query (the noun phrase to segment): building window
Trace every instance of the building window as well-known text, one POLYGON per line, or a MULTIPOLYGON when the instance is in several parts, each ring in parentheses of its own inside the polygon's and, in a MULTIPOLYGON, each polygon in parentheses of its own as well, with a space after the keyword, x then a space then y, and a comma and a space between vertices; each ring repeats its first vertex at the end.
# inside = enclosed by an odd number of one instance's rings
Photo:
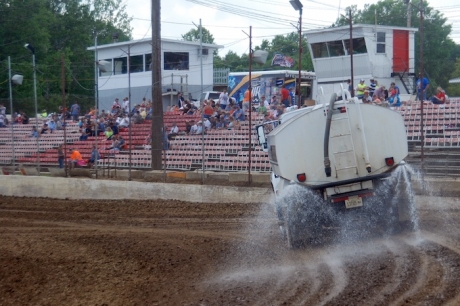
POLYGON ((377 53, 385 53, 386 49, 385 47, 386 41, 386 39, 385 32, 377 32, 377 49, 376 47, 377 53))
POLYGON ((326 43, 316 43, 312 44, 313 57, 316 58, 320 58, 329 57, 329 55, 326 43))
POLYGON ((152 69, 152 54, 145 54, 145 66, 144 71, 151 71, 152 69))
POLYGON ((127 57, 122 57, 124 58, 115 58, 114 61, 114 75, 126 74, 127 72, 127 57))
POLYGON ((143 71, 143 55, 138 55, 134 56, 130 56, 130 73, 144 72, 143 71))
MULTIPOLYGON (((365 40, 364 38, 355 38, 351 41, 353 41, 353 54, 363 54, 367 53, 367 49, 366 45, 365 40)), ((350 54, 350 40, 344 40, 346 48, 348 54, 350 54)))
POLYGON ((99 76, 108 76, 112 75, 112 59, 103 59, 105 60, 101 60, 101 62, 107 62, 107 64, 99 67, 99 76))
POLYGON ((327 43, 330 56, 331 57, 339 56, 343 56, 345 55, 344 48, 342 40, 338 40, 340 41, 335 41, 329 42, 327 43))
POLYGON ((164 52, 164 70, 189 70, 189 53, 187 52, 164 52))

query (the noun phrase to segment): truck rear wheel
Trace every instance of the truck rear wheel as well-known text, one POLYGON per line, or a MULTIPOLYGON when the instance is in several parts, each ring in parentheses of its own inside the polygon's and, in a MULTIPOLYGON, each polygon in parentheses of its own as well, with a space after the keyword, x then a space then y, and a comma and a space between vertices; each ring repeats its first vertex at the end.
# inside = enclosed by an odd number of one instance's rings
POLYGON ((282 234, 289 248, 297 248, 307 244, 317 244, 322 243, 323 234, 322 227, 324 220, 324 201, 312 191, 298 186, 298 190, 292 194, 283 198, 283 202, 279 207, 279 212, 278 216, 280 220, 282 234))

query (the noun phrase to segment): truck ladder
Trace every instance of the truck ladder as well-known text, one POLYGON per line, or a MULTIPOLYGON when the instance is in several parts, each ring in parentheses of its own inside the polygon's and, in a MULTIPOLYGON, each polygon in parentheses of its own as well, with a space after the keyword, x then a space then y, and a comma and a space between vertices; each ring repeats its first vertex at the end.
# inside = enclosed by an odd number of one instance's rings
POLYGON ((358 175, 358 166, 356 153, 351 130, 351 122, 348 113, 350 108, 346 107, 346 112, 332 115, 331 124, 330 144, 332 148, 336 178, 339 178, 339 172, 346 176, 346 173, 358 175))

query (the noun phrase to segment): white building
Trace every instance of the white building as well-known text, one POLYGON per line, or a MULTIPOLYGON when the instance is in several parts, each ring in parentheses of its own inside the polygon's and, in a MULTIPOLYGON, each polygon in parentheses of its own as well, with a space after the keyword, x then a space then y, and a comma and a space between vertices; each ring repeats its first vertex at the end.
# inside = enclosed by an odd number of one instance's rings
MULTIPOLYGON (((384 85, 388 88, 391 82, 395 82, 402 94, 412 94, 414 89, 415 65, 414 57, 415 51, 415 36, 416 28, 411 28, 375 25, 355 24, 352 29, 354 81, 355 89, 360 79, 365 79, 365 84, 369 85, 370 78, 376 79, 380 85, 384 85)), ((351 76, 351 64, 349 52, 350 48, 350 26, 343 26, 325 29, 308 31, 305 34, 311 54, 318 85, 326 93, 339 92, 341 83, 346 89, 346 82, 351 76)))
MULTIPOLYGON (((148 100, 152 98, 152 51, 151 38, 139 40, 115 43, 90 47, 86 49, 93 52, 97 49, 97 61, 106 61, 105 69, 99 69, 98 83, 99 109, 110 109, 115 98, 121 100, 129 95, 129 87, 131 91, 131 102, 133 106, 140 103, 144 97, 148 100), (130 57, 130 72, 128 75, 128 53, 130 57)), ((202 44, 202 67, 199 53, 200 49, 200 43, 196 42, 162 39, 161 44, 161 63, 162 87, 164 108, 171 103, 176 104, 178 91, 183 91, 186 98, 190 94, 192 98, 198 99, 201 92, 201 67, 203 72, 203 91, 213 90, 213 52, 223 46, 211 44, 202 44)))

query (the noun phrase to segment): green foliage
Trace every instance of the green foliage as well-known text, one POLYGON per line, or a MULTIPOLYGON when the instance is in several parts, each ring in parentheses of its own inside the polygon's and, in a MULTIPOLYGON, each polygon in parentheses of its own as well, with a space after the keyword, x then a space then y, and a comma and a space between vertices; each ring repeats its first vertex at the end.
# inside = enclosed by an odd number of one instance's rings
MULTIPOLYGON (((451 97, 460 97, 460 83, 455 83, 457 84, 449 84, 447 88, 446 89, 446 93, 451 97)), ((460 78, 460 58, 457 58, 455 66, 455 70, 453 72, 451 76, 451 78, 460 78)))
MULTIPOLYGON (((188 41, 199 42, 200 40, 200 32, 198 28, 192 28, 192 29, 183 35, 181 35, 183 40, 188 41)), ((202 41, 203 43, 214 44, 214 38, 212 34, 204 27, 202 27, 202 41)))
MULTIPOLYGON (((428 6, 428 2, 424 1, 423 42, 423 64, 426 75, 430 78, 431 88, 436 88, 437 84, 442 86, 446 86, 454 68, 456 44, 448 37, 452 30, 451 26, 446 23, 447 19, 438 11, 428 6)), ((373 4, 366 4, 363 10, 358 10, 356 6, 352 6, 346 9, 351 10, 353 23, 358 24, 374 24, 407 27, 407 7, 403 0, 383 0, 373 4)), ((420 18, 418 5, 412 6, 411 15, 411 27, 419 28, 420 24, 420 18)), ((420 67, 420 33, 416 33, 415 46, 415 56, 416 70, 418 71, 420 67)), ((333 26, 339 26, 348 25, 348 14, 339 18, 333 26)))
MULTIPOLYGON (((278 35, 273 38, 271 42, 267 40, 263 40, 260 46, 255 46, 253 50, 264 50, 269 52, 267 62, 263 65, 253 63, 252 69, 255 71, 260 70, 284 70, 288 69, 293 70, 298 70, 298 54, 299 36, 297 32, 295 32, 285 35, 278 35), (275 66, 271 66, 271 61, 275 54, 282 54, 291 57, 295 60, 295 65, 291 68, 275 66)), ((231 50, 223 57, 218 59, 219 67, 224 68, 230 68, 231 72, 248 71, 249 69, 249 57, 247 53, 240 56, 231 50)), ((302 70, 312 71, 313 69, 311 58, 306 40, 302 40, 302 46, 303 50, 302 57, 302 70)))
POLYGON ((119 33, 119 41, 125 41, 130 39, 131 31, 129 24, 131 20, 126 13, 126 8, 121 0, 97 0, 89 2, 82 0, 8 0, 0 2, 0 68, 2 72, 0 80, 0 102, 9 105, 7 56, 11 57, 13 73, 19 73, 24 75, 24 83, 20 86, 15 86, 13 90, 14 106, 14 111, 21 109, 30 114, 34 112, 32 53, 24 47, 24 43, 30 43, 35 49, 36 63, 38 110, 46 109, 50 112, 56 111, 59 105, 62 105, 62 75, 61 57, 64 56, 65 68, 65 89, 67 104, 77 99, 85 110, 94 104, 94 53, 87 51, 87 47, 94 45, 94 34, 97 33, 98 45, 111 42, 113 33, 119 33))

